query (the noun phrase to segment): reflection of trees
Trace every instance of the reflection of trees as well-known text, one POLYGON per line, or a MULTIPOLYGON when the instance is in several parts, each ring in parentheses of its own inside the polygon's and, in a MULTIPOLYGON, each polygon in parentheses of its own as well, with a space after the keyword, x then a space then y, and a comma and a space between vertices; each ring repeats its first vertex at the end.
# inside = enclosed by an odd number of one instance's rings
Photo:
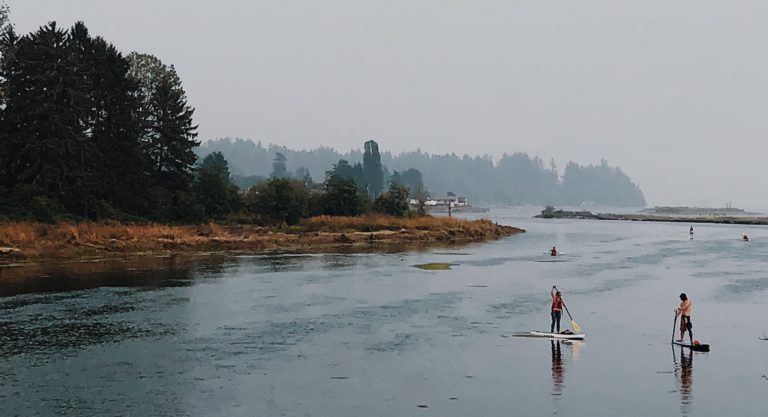
POLYGON ((0 268, 0 310, 3 318, 0 322, 0 359, 22 354, 45 354, 137 339, 162 336, 172 333, 173 329, 160 322, 152 323, 146 321, 143 315, 160 305, 167 309, 189 301, 184 297, 175 297, 172 292, 154 294, 130 289, 149 290, 191 286, 201 262, 212 270, 219 270, 223 258, 209 258, 200 260, 172 257, 144 257, 132 259, 97 262, 42 263, 20 268, 0 268), (99 289, 96 295, 82 291, 99 289), (170 297, 159 303, 154 300, 170 297))
POLYGON ((688 415, 693 401, 693 390, 692 386, 693 380, 693 352, 689 351, 686 354, 686 349, 682 347, 680 349, 680 360, 678 363, 674 348, 673 346, 673 360, 675 364, 675 374, 680 384, 681 404, 681 411, 683 415, 688 415))
POLYGON ((59 262, 43 263, 11 268, 0 268, 0 297, 34 293, 56 293, 104 287, 136 287, 155 288, 187 286, 192 284, 192 271, 203 267, 215 272, 224 261, 224 258, 213 257, 197 258, 189 256, 152 257, 147 256, 133 258, 92 262, 59 262))
POLYGON ((551 355, 552 363, 551 367, 552 371, 553 387, 553 394, 560 395, 564 385, 564 370, 562 358, 561 345, 561 341, 550 341, 551 345, 551 355))
POLYGON ((80 415, 120 415, 129 410, 132 415, 190 415, 186 394, 195 388, 186 376, 200 367, 192 350, 199 347, 186 331, 201 322, 198 317, 189 318, 196 306, 190 307, 189 288, 180 288, 191 284, 197 273, 193 263, 188 264, 172 258, 155 259, 147 257, 134 263, 113 263, 114 268, 86 263, 76 270, 76 265, 46 265, 48 276, 29 279, 30 283, 18 287, 25 295, 0 299, 0 357, 7 366, 7 374, 0 373, 0 397, 4 398, 2 415, 44 415, 55 414, 80 415), (147 269, 151 265, 167 268, 158 270, 147 269))

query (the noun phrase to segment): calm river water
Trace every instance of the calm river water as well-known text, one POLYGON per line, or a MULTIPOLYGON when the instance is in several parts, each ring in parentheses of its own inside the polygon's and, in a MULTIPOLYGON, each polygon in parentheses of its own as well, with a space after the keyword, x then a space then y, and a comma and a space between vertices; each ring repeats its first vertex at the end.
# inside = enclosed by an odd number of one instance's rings
POLYGON ((487 215, 498 222, 526 228, 529 232, 496 242, 428 251, 381 254, 340 254, 144 260, 141 266, 118 265, 110 271, 100 265, 28 270, 36 279, 19 280, 20 270, 0 267, 0 402, 3 416, 496 416, 762 416, 768 414, 768 341, 759 340, 766 332, 768 228, 695 224, 695 240, 688 240, 688 224, 539 220, 530 218, 538 209, 496 209, 487 215), (515 332, 549 328, 549 289, 557 283, 572 314, 588 337, 583 343, 560 343, 514 336, 515 332), (669 346, 678 293, 686 291, 693 303, 694 337, 712 345, 711 353, 693 353, 669 346), (451 271, 425 271, 413 266, 429 262, 452 262, 451 271), (556 259, 544 254, 554 244, 565 254, 556 259), (744 231, 753 238, 748 244, 737 239, 744 231))

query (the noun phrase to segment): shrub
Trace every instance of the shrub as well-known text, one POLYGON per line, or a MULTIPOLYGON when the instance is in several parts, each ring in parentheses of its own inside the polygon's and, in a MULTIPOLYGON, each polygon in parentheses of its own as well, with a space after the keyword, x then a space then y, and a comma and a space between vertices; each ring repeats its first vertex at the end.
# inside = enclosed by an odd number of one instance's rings
POLYGON ((295 224, 308 215, 309 193, 304 183, 298 180, 278 178, 273 178, 268 181, 257 185, 249 190, 246 196, 246 206, 249 211, 259 216, 263 223, 279 224, 284 223, 291 225, 295 224))
POLYGON ((336 216, 356 216, 365 212, 365 201, 361 192, 353 180, 333 173, 331 173, 325 183, 325 192, 322 199, 323 213, 327 215, 336 216))
POLYGON ((409 192, 408 188, 396 183, 392 183, 390 186, 389 191, 384 193, 375 200, 374 205, 374 210, 381 213, 397 217, 405 217, 409 212, 409 201, 408 196, 409 192))

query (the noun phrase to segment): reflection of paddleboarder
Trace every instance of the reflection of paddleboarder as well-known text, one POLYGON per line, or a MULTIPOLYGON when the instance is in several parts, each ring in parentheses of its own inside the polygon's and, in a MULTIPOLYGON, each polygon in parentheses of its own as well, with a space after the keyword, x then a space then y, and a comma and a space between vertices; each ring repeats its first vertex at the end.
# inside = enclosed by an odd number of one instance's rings
POLYGON ((564 370, 561 349, 561 341, 551 341, 551 356, 552 362, 551 367, 553 383, 553 389, 554 393, 559 395, 561 393, 564 383, 564 370))
POLYGON ((678 363, 676 359, 674 346, 673 349, 673 359, 675 366, 675 374, 678 379, 680 384, 681 402, 681 410, 683 415, 687 415, 693 400, 693 387, 692 389, 693 378, 692 374, 693 370, 693 352, 686 353, 685 349, 681 347, 680 350, 680 362, 678 363))

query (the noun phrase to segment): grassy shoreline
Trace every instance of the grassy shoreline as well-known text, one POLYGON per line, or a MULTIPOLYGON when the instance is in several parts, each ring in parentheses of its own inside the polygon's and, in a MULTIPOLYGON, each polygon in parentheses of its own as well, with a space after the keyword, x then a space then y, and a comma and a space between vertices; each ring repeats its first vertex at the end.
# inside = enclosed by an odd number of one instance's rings
POLYGON ((334 251, 341 247, 346 251, 368 251, 390 247, 419 247, 457 244, 493 240, 523 232, 523 229, 497 224, 489 220, 465 220, 453 218, 426 216, 412 219, 374 215, 357 217, 335 217, 323 216, 311 218, 296 226, 280 227, 264 227, 249 225, 222 225, 213 223, 202 225, 126 224, 114 222, 95 222, 48 224, 29 222, 0 222, 0 265, 23 262, 125 258, 135 256, 149 256, 205 252, 266 253, 275 252, 313 252, 334 251))

